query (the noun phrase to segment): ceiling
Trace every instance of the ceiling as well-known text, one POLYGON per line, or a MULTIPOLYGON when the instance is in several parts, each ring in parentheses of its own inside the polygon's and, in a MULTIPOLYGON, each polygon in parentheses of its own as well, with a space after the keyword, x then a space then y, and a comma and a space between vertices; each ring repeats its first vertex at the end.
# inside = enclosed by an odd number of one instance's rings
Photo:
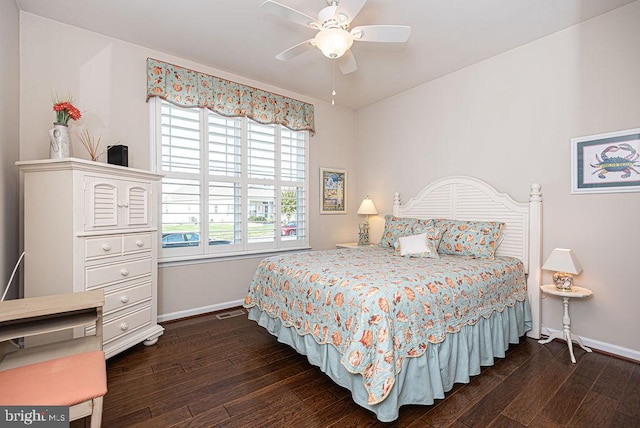
MULTIPOLYGON (((330 101, 334 81, 336 92, 335 104, 357 109, 529 42, 612 10, 636 0, 369 0, 351 25, 386 24, 410 25, 412 29, 409 41, 401 44, 355 42, 352 51, 357 59, 358 71, 347 75, 342 75, 333 62, 315 48, 285 62, 275 59, 276 54, 314 36, 315 32, 272 15, 264 15, 260 8, 262 0, 15 0, 21 10, 166 53, 321 100, 330 101)), ((277 0, 283 4, 315 17, 318 11, 327 5, 326 0, 277 0)))

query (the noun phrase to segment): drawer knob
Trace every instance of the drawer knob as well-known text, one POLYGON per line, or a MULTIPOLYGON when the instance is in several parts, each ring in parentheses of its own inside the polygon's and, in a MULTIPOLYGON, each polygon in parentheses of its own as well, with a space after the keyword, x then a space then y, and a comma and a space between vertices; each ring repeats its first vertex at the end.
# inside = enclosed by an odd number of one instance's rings
POLYGON ((142 240, 138 240, 137 239, 136 244, 138 247, 142 247, 144 246, 144 242, 142 240))
POLYGON ((129 275, 129 271, 125 268, 122 268, 120 272, 122 276, 126 276, 125 277, 129 275))
POLYGON ((123 205, 121 202, 117 202, 117 206, 120 207, 124 206, 123 205))
POLYGON ((129 206, 128 202, 124 202, 123 205, 125 207, 129 207, 129 206))
POLYGON ((125 296, 122 296, 120 300, 121 300, 121 302, 126 304, 127 303, 129 302, 129 297, 127 295, 123 295, 125 296))
POLYGON ((103 251, 107 252, 111 250, 112 248, 110 244, 106 243, 105 242, 102 246, 103 251))
POLYGON ((121 330, 126 331, 129 327, 127 323, 126 322, 122 322, 120 326, 121 330))

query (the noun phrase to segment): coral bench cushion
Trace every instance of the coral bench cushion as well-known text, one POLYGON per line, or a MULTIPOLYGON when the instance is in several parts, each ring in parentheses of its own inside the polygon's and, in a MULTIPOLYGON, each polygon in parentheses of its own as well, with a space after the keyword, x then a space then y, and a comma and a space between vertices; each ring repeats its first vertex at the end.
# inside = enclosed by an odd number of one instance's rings
POLYGON ((99 350, 82 353, 6 370, 0 372, 0 405, 51 405, 70 406, 105 395, 107 391, 106 369, 104 352, 99 350))

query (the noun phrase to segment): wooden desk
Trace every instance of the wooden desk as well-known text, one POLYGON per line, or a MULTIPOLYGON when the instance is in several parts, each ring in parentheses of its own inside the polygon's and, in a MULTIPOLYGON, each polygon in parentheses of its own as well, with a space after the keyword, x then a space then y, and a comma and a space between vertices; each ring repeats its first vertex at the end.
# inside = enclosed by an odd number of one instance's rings
POLYGON ((96 334, 34 347, 10 351, 11 347, 4 345, 5 355, 0 355, 0 371, 12 368, 87 351, 102 349, 102 308, 104 304, 103 289, 91 291, 12 300, 0 302, 0 342, 31 336, 91 325, 95 325, 96 334))

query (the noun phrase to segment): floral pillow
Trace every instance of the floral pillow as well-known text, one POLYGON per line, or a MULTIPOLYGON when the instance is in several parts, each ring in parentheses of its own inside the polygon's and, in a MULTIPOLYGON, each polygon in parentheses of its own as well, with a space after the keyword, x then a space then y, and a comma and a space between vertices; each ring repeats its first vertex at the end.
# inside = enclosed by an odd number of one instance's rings
POLYGON ((493 260, 494 259, 499 240, 505 227, 505 223, 499 222, 471 221, 465 221, 445 219, 436 219, 435 226, 443 231, 443 235, 438 250, 440 254, 444 254, 468 256, 476 258, 493 260))
POLYGON ((418 234, 426 232, 427 233, 434 236, 439 235, 438 240, 440 239, 442 233, 436 233, 442 231, 437 227, 433 219, 428 219, 424 220, 420 219, 416 219, 416 222, 413 227, 413 234, 418 234))
POLYGON ((380 242, 380 246, 394 248, 394 245, 397 239, 402 236, 409 236, 415 233, 413 231, 415 225, 417 224, 419 220, 414 218, 401 218, 390 215, 385 215, 385 227, 382 238, 380 242))
POLYGON ((394 244, 395 250, 395 254, 407 257, 439 258, 438 248, 442 235, 440 231, 434 228, 430 228, 422 233, 408 236, 399 237, 394 244))

